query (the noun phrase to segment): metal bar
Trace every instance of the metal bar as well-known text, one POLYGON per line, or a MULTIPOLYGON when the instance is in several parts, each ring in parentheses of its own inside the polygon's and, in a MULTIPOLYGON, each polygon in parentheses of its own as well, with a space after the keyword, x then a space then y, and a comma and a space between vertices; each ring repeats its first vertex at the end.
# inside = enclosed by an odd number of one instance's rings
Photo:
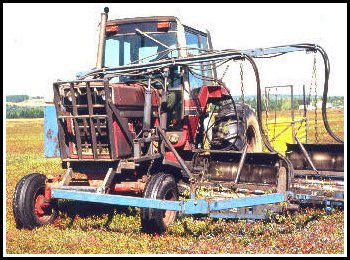
POLYGON ((95 128, 93 120, 91 116, 93 115, 92 98, 91 90, 89 81, 86 84, 87 94, 88 108, 90 119, 89 117, 90 127, 90 131, 92 143, 92 147, 93 153, 94 158, 98 159, 97 147, 96 134, 95 128))
POLYGON ((73 113, 74 117, 73 118, 76 142, 77 147, 77 151, 79 159, 83 158, 82 157, 82 154, 81 139, 79 126, 76 120, 76 116, 78 116, 78 114, 76 104, 76 99, 74 89, 74 83, 70 83, 70 90, 72 99, 73 109, 73 113))
POLYGON ((148 38, 158 44, 164 47, 169 50, 170 50, 169 46, 166 45, 156 39, 145 33, 140 30, 141 29, 136 28, 135 31, 145 37, 148 38))
MULTIPOLYGON (((91 127, 88 125, 85 127, 89 129, 91 127)), ((102 128, 106 128, 106 126, 99 126, 102 128)), ((84 126, 79 126, 79 128, 84 128, 84 126)))
POLYGON ((327 180, 338 181, 342 181, 344 180, 344 176, 334 175, 323 175, 322 173, 320 174, 305 174, 295 173, 295 178, 299 178, 304 179, 308 177, 315 179, 320 179, 324 181, 324 180, 329 181, 327 180))
MULTIPOLYGON (((97 131, 100 137, 101 135, 102 137, 102 133, 101 128, 105 128, 104 129, 108 127, 106 126, 101 126, 100 118, 96 118, 97 130, 97 131)), ((100 147, 102 143, 101 144, 101 139, 99 138, 97 146, 100 147)), ((108 147, 108 144, 107 145, 108 147)))
POLYGON ((211 213, 210 212, 209 217, 216 218, 237 219, 250 219, 261 220, 266 219, 267 215, 265 214, 248 214, 230 213, 211 213))
MULTIPOLYGON (((101 193, 105 193, 111 184, 114 177, 116 173, 113 168, 109 168, 107 173, 105 177, 101 186, 101 187, 98 188, 97 192, 101 193)), ((120 172, 120 167, 121 163, 119 162, 117 170, 118 171, 120 172)))
MULTIPOLYGON (((83 125, 83 127, 85 136, 84 140, 85 138, 84 145, 86 150, 88 149, 88 145, 89 147, 87 140, 88 142, 88 127, 87 123, 86 118, 84 118, 82 119, 83 125)), ((81 129, 80 125, 79 127, 79 131, 81 129)))
POLYGON ((297 142, 300 147, 302 152, 310 165, 315 172, 318 173, 318 172, 313 163, 305 148, 296 135, 295 138, 297 142))
POLYGON ((53 187, 51 191, 52 193, 52 197, 58 199, 67 199, 108 204, 117 205, 131 206, 145 208, 154 208, 164 210, 171 210, 180 211, 186 214, 207 214, 213 211, 244 207, 249 207, 259 205, 277 203, 284 201, 284 195, 280 193, 271 194, 242 198, 229 199, 225 200, 209 201, 203 200, 205 199, 195 200, 191 199, 186 201, 174 201, 154 199, 117 195, 101 194, 88 192, 65 190, 59 188, 53 187))
MULTIPOLYGON (((79 115, 75 116, 68 115, 66 116, 58 116, 58 118, 88 118, 91 116, 87 115, 79 115)), ((105 118, 108 116, 104 115, 91 115, 92 118, 105 118)))
POLYGON ((62 159, 62 161, 71 162, 82 161, 82 160, 86 161, 101 162, 111 162, 118 161, 118 159, 107 159, 99 158, 101 159, 85 158, 79 159, 69 158, 65 158, 67 159, 62 159))
POLYGON ((106 32, 106 23, 108 19, 108 13, 109 9, 105 7, 104 12, 105 13, 101 13, 101 18, 99 35, 98 50, 97 55, 96 68, 101 69, 103 61, 105 44, 106 32))
POLYGON ((79 83, 94 82, 104 82, 104 80, 98 79, 93 79, 89 80, 87 79, 83 79, 85 80, 80 80, 64 81, 59 81, 52 83, 55 84, 65 84, 70 83, 68 84, 73 83, 79 83))
POLYGON ((108 103, 112 101, 112 96, 109 87, 109 83, 108 79, 105 79, 104 84, 105 96, 106 102, 105 107, 106 105, 106 114, 107 122, 106 122, 108 129, 109 145, 110 157, 111 159, 115 159, 116 157, 116 152, 114 140, 113 121, 113 117, 111 109, 108 103))
POLYGON ((211 211, 222 210, 228 209, 231 208, 237 208, 251 206, 255 206, 259 205, 276 203, 285 201, 284 200, 284 194, 280 193, 273 193, 275 194, 260 195, 249 197, 234 199, 233 199, 214 201, 209 202, 209 207, 211 211))
POLYGON ((64 190, 74 191, 91 192, 95 192, 97 191, 97 187, 87 186, 60 186, 59 189, 64 190))
POLYGON ((97 69, 89 72, 82 76, 87 76, 94 73, 104 73, 108 72, 112 73, 123 72, 127 72, 139 70, 144 70, 156 68, 168 67, 178 65, 188 65, 196 63, 205 62, 215 61, 225 59, 242 59, 246 55, 254 58, 255 57, 280 53, 285 53, 297 51, 303 51, 312 49, 313 47, 309 46, 299 45, 287 46, 283 46, 267 48, 262 48, 246 50, 232 50, 219 53, 207 54, 190 57, 182 58, 184 57, 170 59, 171 61, 164 60, 152 62, 145 64, 135 64, 127 65, 111 68, 104 68, 103 71, 101 69, 97 69))
POLYGON ((65 186, 69 184, 72 178, 72 168, 68 168, 61 182, 61 185, 65 186))
POLYGON ((160 122, 160 127, 165 130, 167 129, 167 124, 168 112, 165 108, 165 104, 167 104, 168 100, 168 96, 167 94, 168 90, 167 83, 168 85, 169 68, 165 68, 163 71, 164 81, 164 88, 162 89, 161 96, 161 101, 159 106, 160 122))
MULTIPOLYGON (((241 152, 239 151, 233 151, 229 150, 227 151, 219 150, 201 149, 193 149, 192 152, 204 153, 215 154, 241 154, 241 152)), ((257 155, 263 155, 261 156, 268 155, 276 155, 279 153, 275 152, 255 152, 252 154, 257 155)), ((248 152, 247 152, 248 154, 250 153, 248 152)))
POLYGON ((130 131, 129 130, 127 126, 123 120, 123 119, 120 114, 120 113, 116 107, 113 104, 109 103, 109 105, 114 114, 120 125, 130 144, 131 145, 133 146, 133 138, 130 131))
POLYGON ((144 96, 145 94, 144 110, 143 125, 143 129, 144 131, 148 131, 150 129, 151 125, 151 121, 152 103, 152 98, 151 81, 151 77, 149 77, 148 80, 148 85, 146 90, 145 91, 144 96))
POLYGON ((292 127, 292 141, 294 145, 295 142, 295 130, 294 115, 294 102, 293 89, 293 85, 290 85, 291 91, 291 115, 292 123, 291 121, 292 127))
POLYGON ((246 143, 241 156, 241 159, 240 159, 237 171, 237 173, 234 183, 235 184, 237 183, 240 176, 241 171, 243 167, 246 156, 247 151, 248 147, 248 143, 246 143))
POLYGON ((63 124, 62 120, 59 118, 62 112, 61 109, 60 104, 59 88, 59 84, 54 83, 53 85, 54 95, 54 101, 57 119, 58 131, 58 138, 60 149, 60 153, 61 159, 65 159, 69 156, 67 156, 65 138, 64 129, 62 124, 63 124))
POLYGON ((163 140, 167 146, 173 153, 184 171, 185 171, 186 175, 191 179, 193 179, 193 176, 189 169, 187 167, 185 163, 181 157, 177 152, 176 150, 170 142, 166 136, 165 132, 158 126, 156 126, 157 129, 159 134, 160 134, 163 140))
MULTIPOLYGON (((277 122, 276 121, 276 125, 281 124, 289 124, 296 123, 304 121, 303 117, 302 119, 293 121, 287 121, 281 122, 277 122)), ((268 123, 268 125, 275 124, 275 123, 268 123)))
POLYGON ((288 87, 288 88, 292 86, 293 85, 284 85, 280 86, 268 86, 264 88, 266 89, 275 88, 279 88, 288 87))
POLYGON ((150 156, 146 155, 148 156, 141 156, 137 158, 134 159, 135 162, 140 162, 149 161, 149 160, 161 158, 161 154, 157 153, 159 154, 154 154, 150 156))
POLYGON ((172 210, 181 211, 182 207, 182 201, 173 201, 159 200, 143 198, 127 196, 119 195, 115 195, 92 193, 86 192, 74 191, 62 190, 58 188, 52 188, 51 190, 53 198, 62 199, 68 199, 82 201, 101 203, 116 205, 133 206, 137 207, 156 208, 166 210, 172 210))
POLYGON ((276 139, 277 138, 287 130, 288 130, 289 127, 291 127, 291 124, 290 124, 286 127, 279 133, 273 138, 272 137, 271 142, 275 141, 276 139))
MULTIPOLYGON (((206 29, 207 35, 208 46, 210 50, 213 50, 213 46, 211 38, 211 35, 209 31, 207 30, 206 29)), ((217 71, 213 63, 211 61, 210 63, 211 69, 213 73, 213 76, 216 80, 218 78, 217 75, 217 71)))
MULTIPOLYGON (((91 106, 94 108, 103 108, 106 106, 102 104, 95 104, 91 106)), ((86 108, 89 106, 87 105, 77 105, 76 104, 77 108, 82 108, 80 107, 85 108, 86 108)), ((73 106, 65 105, 67 107, 71 107, 73 106)))

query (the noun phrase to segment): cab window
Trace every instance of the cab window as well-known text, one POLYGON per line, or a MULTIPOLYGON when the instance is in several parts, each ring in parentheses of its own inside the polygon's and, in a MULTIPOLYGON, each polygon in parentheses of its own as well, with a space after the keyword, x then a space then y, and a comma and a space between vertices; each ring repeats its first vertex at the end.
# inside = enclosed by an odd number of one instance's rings
MULTIPOLYGON (((198 65, 190 65, 191 72, 189 72, 189 76, 190 92, 191 98, 193 99, 197 98, 200 88, 204 85, 209 84, 209 81, 204 77, 211 77, 211 68, 208 62, 205 62, 198 65)), ((205 52, 205 50, 208 50, 207 37, 201 33, 194 31, 186 30, 185 33, 187 52, 187 56, 195 56, 205 52)))

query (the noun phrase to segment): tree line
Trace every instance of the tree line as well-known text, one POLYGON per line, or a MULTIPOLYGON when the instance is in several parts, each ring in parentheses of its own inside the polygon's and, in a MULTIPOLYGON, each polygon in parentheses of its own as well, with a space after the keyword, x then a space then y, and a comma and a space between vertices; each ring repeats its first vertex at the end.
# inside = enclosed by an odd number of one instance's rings
POLYGON ((43 118, 44 116, 44 107, 39 106, 37 107, 26 107, 11 105, 6 105, 6 118, 12 119, 15 118, 43 118))
MULTIPOLYGON (((266 98, 262 98, 262 110, 265 111, 267 106, 268 107, 268 111, 272 111, 277 110, 275 111, 287 110, 291 109, 291 98, 289 97, 278 97, 277 99, 273 96, 271 96, 266 102, 266 98)), ((343 106, 344 104, 344 97, 340 96, 331 96, 327 98, 327 103, 331 103, 334 106, 343 106)), ((244 101, 245 103, 250 105, 253 109, 257 107, 257 101, 256 97, 247 97, 244 101)), ((295 110, 299 109, 299 106, 304 104, 304 102, 302 98, 297 97, 295 98, 294 99, 294 108, 295 110)), ((314 98, 312 97, 310 101, 307 97, 306 100, 306 105, 310 105, 308 104, 314 105, 314 98)), ((233 99, 237 102, 242 102, 241 97, 237 97, 233 99)), ((321 101, 323 97, 319 97, 318 96, 317 101, 321 101)))
POLYGON ((22 102, 29 99, 29 95, 6 95, 6 102, 11 102, 15 103, 22 102))

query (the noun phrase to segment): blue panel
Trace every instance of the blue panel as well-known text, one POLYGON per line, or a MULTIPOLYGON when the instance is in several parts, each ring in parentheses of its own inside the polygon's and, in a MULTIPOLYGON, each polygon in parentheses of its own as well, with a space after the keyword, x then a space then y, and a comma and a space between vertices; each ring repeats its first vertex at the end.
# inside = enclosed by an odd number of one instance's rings
POLYGON ((204 200, 189 200, 184 203, 184 213, 187 214, 208 214, 210 211, 208 202, 204 200))
POLYGON ((60 156, 58 140, 58 130, 56 114, 55 106, 54 105, 50 105, 45 107, 44 114, 44 155, 51 158, 60 156))

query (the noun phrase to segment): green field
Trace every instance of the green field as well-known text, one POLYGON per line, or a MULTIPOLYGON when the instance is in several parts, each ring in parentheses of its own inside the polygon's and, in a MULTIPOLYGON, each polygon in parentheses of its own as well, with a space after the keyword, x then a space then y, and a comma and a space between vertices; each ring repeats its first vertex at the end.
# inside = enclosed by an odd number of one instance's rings
POLYGON ((325 254, 344 254, 344 211, 337 211, 328 216, 323 209, 306 209, 294 215, 286 216, 280 215, 268 221, 257 221, 253 223, 248 223, 243 220, 215 220, 207 218, 201 220, 190 217, 178 219, 165 234, 154 236, 140 233, 140 221, 138 209, 115 207, 76 202, 60 202, 60 215, 53 225, 30 230, 20 230, 16 228, 12 210, 12 196, 16 183, 25 175, 31 172, 38 172, 54 176, 65 174, 61 167, 59 159, 46 159, 43 155, 43 119, 15 119, 6 121, 6 254, 13 254, 229 254, 254 254, 258 253, 279 254, 325 254))
MULTIPOLYGON (((292 137, 292 128, 290 124, 291 120, 291 110, 286 110, 284 111, 277 111, 276 116, 276 123, 274 119, 275 114, 271 111, 266 117, 266 113, 263 113, 263 123, 265 131, 275 149, 283 154, 286 150, 286 142, 291 143, 293 142, 292 137), (273 142, 273 140, 276 135, 277 137, 273 142), (266 118, 268 119, 266 127, 266 118)), ((316 136, 319 143, 335 143, 335 140, 329 135, 324 126, 322 118, 322 114, 319 109, 316 114, 317 124, 315 120, 315 111, 308 111, 307 116, 307 121, 308 143, 316 143, 316 136), (315 126, 317 126, 317 130, 315 130, 315 126)), ((327 112, 327 120, 333 132, 342 139, 344 139, 344 111, 340 109, 329 109, 327 112)), ((306 143, 306 128, 305 123, 297 122, 295 125, 295 132, 302 143, 306 143)), ((303 117, 302 110, 295 110, 294 121, 300 121, 303 117)))

